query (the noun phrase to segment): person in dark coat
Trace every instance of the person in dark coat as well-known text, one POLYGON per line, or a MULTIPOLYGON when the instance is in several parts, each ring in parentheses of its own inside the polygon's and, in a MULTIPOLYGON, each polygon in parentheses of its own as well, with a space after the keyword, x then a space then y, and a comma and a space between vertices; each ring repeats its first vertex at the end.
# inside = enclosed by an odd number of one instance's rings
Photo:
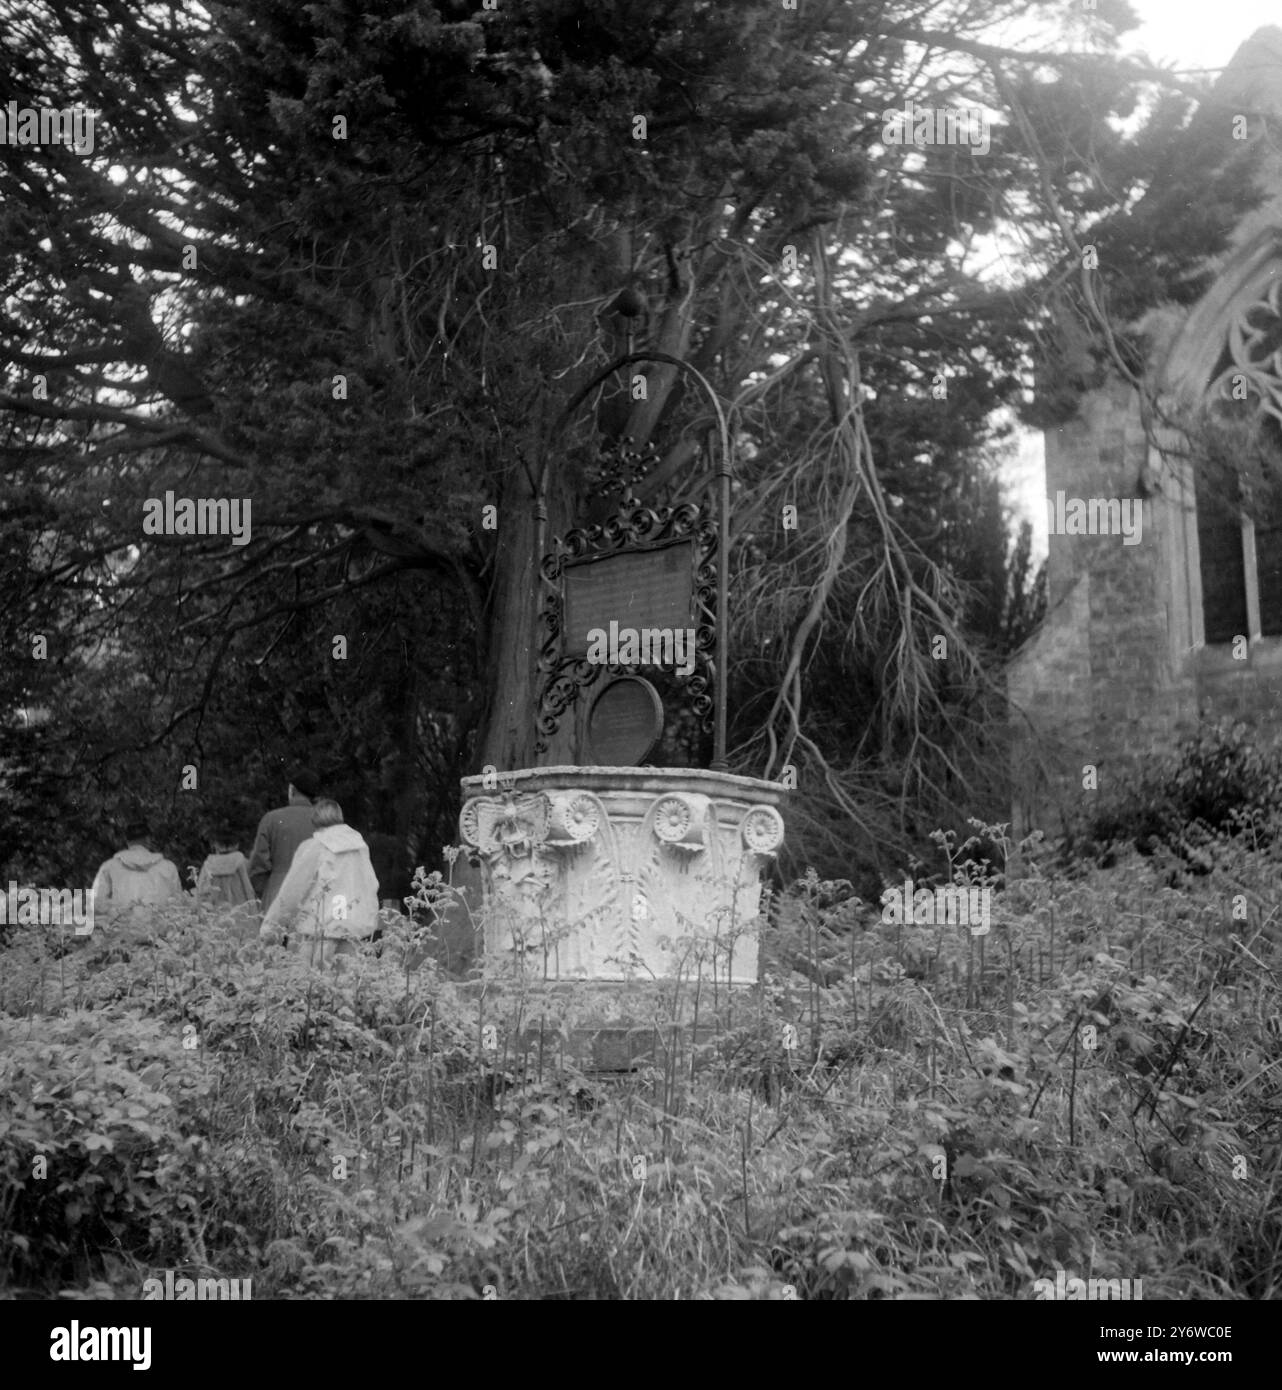
POLYGON ((312 801, 320 791, 320 780, 310 768, 298 768, 289 777, 287 805, 267 812, 261 819, 248 867, 249 880, 261 900, 264 913, 270 908, 290 868, 295 852, 313 834, 312 801))

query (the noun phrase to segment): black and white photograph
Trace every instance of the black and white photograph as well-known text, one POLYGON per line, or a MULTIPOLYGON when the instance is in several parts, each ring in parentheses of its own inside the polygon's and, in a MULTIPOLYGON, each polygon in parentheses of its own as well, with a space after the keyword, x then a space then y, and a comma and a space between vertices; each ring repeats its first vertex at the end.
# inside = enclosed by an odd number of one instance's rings
MULTIPOLYGON (((0 1337, 35 1376, 72 1362, 183 1380, 246 1365, 238 1328, 276 1337, 295 1374, 337 1372, 366 1306, 396 1340, 423 1303, 837 1301, 947 1305, 944 1334, 984 1327, 991 1367, 1250 1364, 1255 1306, 1282 1296, 1282 12, 1259 0, 0 0, 0 1337), (974 1304, 1079 1304, 985 1321, 974 1304)), ((883 1327, 913 1341, 922 1308, 883 1327)))

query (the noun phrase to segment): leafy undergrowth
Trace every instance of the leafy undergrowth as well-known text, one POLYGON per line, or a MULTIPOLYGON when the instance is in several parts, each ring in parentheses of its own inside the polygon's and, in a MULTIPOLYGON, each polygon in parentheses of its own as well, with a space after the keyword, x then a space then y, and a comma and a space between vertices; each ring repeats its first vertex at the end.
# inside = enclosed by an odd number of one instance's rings
MULTIPOLYGON (((460 989, 406 940, 390 939, 333 973, 312 972, 186 905, 80 942, 39 927, 15 931, 0 956, 0 1280, 9 1297, 137 1297, 148 1276, 251 1278, 257 1298, 1032 1298, 1038 1278, 1142 1279, 1143 1298, 1277 1298, 1282 1289, 1278 899, 1282 838, 1249 843, 1218 839, 1210 872, 1171 885, 1171 864, 1135 854, 1110 868, 1029 869, 994 899, 992 930, 882 925, 879 914, 812 876, 773 903, 759 989, 739 998, 713 1038, 620 1079, 584 1075, 564 1060, 523 1069, 508 1043, 531 1018, 529 993, 511 979, 460 989)), ((545 1027, 568 1032, 577 1020, 563 1009, 545 1027)))

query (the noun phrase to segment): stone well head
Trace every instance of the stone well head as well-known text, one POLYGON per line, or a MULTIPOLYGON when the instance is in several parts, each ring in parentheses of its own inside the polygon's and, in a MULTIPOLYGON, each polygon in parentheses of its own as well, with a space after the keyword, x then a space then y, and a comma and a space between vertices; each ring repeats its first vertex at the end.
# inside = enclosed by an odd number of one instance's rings
POLYGON ((492 776, 462 778, 461 838, 481 856, 486 900, 486 955, 507 953, 540 979, 605 982, 713 978, 732 984, 756 984, 761 873, 783 843, 784 825, 779 809, 787 790, 776 783, 717 771, 683 768, 567 766, 529 769, 507 774, 497 789, 492 776))

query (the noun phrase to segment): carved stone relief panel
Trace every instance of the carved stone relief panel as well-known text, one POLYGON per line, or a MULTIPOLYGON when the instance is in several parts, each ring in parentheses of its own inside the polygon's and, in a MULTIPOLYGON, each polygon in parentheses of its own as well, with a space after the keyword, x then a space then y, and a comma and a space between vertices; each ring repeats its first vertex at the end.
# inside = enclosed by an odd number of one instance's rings
POLYGON ((760 904, 760 874, 783 842, 784 824, 773 803, 783 794, 778 785, 717 773, 684 770, 666 779, 655 769, 566 769, 516 774, 540 782, 539 790, 476 795, 465 803, 460 821, 463 838, 480 852, 487 871, 488 902, 487 951, 521 954, 530 973, 555 979, 620 980, 702 975, 739 983, 755 983, 757 971, 756 919, 760 904))

